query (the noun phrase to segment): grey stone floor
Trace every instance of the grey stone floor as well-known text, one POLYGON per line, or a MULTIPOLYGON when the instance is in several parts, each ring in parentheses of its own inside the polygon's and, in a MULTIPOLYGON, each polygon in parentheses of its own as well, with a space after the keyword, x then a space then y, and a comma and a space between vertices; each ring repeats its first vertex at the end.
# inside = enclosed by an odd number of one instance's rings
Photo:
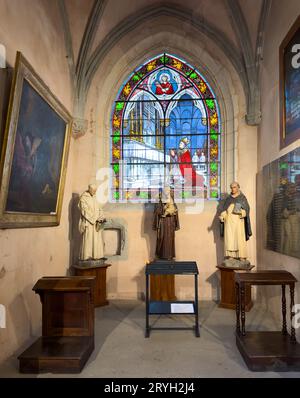
MULTIPOLYGON (((0 366, 0 377, 82 377, 115 378, 148 377, 152 378, 161 377, 184 377, 257 378, 261 377, 284 378, 300 378, 300 372, 252 372, 248 370, 236 347, 234 334, 235 324, 235 311, 222 309, 214 302, 199 302, 199 308, 201 337, 196 339, 192 331, 186 330, 163 331, 159 330, 151 332, 150 338, 144 339, 145 313, 145 304, 138 301, 129 301, 113 300, 108 307, 96 308, 95 333, 95 349, 82 372, 76 375, 55 375, 51 374, 31 375, 22 375, 18 373, 18 366, 17 355, 11 358, 0 366)), ((256 305, 246 316, 246 322, 247 330, 280 330, 280 326, 264 309, 256 305)), ((193 324, 190 316, 170 316, 151 318, 151 322, 155 322, 157 326, 188 326, 193 324)))

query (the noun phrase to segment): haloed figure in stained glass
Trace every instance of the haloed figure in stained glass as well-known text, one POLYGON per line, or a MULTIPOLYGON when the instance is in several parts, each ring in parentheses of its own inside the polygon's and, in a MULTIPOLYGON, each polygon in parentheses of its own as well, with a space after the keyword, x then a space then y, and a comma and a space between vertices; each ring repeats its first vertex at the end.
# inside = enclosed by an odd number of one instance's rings
POLYGON ((160 95, 167 94, 167 95, 174 94, 174 89, 172 83, 168 80, 170 80, 169 76, 167 74, 163 74, 160 78, 160 81, 157 80, 155 83, 156 87, 155 93, 156 95, 160 95))

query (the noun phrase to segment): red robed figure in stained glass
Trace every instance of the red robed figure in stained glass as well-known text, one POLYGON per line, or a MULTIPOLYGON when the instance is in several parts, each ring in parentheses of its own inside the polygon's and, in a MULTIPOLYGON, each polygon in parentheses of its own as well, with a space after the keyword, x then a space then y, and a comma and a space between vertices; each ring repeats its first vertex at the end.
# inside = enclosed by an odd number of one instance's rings
POLYGON ((192 165, 192 160, 190 151, 188 148, 189 140, 186 136, 180 140, 179 145, 179 152, 178 157, 179 163, 179 167, 182 175, 185 180, 185 184, 189 186, 195 187, 196 185, 204 187, 203 186, 204 180, 203 176, 199 175, 197 179, 197 174, 194 169, 192 165))
POLYGON ((162 75, 161 78, 161 82, 156 81, 156 89, 155 94, 160 95, 165 94, 169 95, 174 93, 174 89, 173 88, 172 83, 169 82, 169 76, 167 75, 162 75))

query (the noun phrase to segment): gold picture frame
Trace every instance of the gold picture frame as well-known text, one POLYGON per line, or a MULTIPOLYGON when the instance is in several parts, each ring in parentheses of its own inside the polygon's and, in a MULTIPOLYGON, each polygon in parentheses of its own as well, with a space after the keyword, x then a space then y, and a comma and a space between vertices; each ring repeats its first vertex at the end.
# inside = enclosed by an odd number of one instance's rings
POLYGON ((55 226, 59 225, 60 221, 70 141, 71 115, 53 94, 21 53, 17 52, 15 67, 1 157, 0 220, 0 228, 21 228, 55 226))
POLYGON ((280 99, 280 149, 284 148, 300 138, 300 118, 299 114, 300 110, 300 99, 299 95, 300 79, 299 69, 300 59, 299 55, 300 33, 300 17, 299 15, 282 42, 279 49, 279 65, 280 99))

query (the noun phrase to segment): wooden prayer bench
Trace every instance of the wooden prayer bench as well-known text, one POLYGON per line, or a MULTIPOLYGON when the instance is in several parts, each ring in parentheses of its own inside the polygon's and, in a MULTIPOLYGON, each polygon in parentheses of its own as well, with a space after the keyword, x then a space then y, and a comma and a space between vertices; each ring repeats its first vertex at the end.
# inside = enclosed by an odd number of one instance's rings
POLYGON ((42 305, 42 336, 18 357, 19 361, 19 369, 21 373, 39 373, 43 372, 62 373, 79 373, 82 369, 94 349, 94 289, 95 277, 82 277, 74 276, 72 277, 44 277, 38 280, 33 289, 35 293, 39 294, 42 305))

